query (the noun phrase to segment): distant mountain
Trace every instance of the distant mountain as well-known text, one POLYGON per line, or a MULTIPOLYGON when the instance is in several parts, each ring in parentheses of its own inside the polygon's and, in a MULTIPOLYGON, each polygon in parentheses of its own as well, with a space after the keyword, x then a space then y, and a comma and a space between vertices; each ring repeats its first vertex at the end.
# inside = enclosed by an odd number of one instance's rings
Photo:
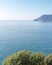
POLYGON ((40 17, 36 19, 33 20, 35 21, 46 22, 52 22, 52 14, 50 15, 43 15, 40 17))

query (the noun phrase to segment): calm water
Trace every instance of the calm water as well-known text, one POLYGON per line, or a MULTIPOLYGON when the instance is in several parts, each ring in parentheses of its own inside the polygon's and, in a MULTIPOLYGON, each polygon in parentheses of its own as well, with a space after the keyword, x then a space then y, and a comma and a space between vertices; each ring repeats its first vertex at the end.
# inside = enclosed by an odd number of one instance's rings
POLYGON ((47 54, 52 53, 52 22, 42 22, 28 21, 14 21, 10 20, 12 21, 0 21, 0 65, 1 65, 3 59, 9 55, 13 54, 13 53, 18 51, 19 50, 31 50, 33 52, 42 52, 46 54, 44 55, 49 55, 47 54))

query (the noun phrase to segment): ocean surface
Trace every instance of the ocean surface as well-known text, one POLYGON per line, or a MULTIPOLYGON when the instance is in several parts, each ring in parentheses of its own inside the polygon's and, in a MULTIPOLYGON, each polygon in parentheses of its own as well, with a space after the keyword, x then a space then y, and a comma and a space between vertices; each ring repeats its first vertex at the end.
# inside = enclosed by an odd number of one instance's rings
POLYGON ((2 20, 4 21, 0 20, 0 65, 1 65, 4 58, 10 55, 11 55, 16 52, 20 50, 30 50, 32 52, 41 52, 45 54, 46 55, 50 54, 51 52, 52 54, 52 22, 37 22, 29 20, 21 20, 23 21, 19 20, 21 21, 17 20, 2 20))

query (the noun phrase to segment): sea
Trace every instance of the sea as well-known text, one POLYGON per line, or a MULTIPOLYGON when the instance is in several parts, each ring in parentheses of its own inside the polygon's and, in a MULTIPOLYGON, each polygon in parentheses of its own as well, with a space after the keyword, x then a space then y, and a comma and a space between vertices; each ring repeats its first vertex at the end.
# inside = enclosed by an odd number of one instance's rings
POLYGON ((0 20, 0 65, 2 65, 3 59, 10 55, 12 55, 12 54, 17 52, 21 50, 31 51, 32 53, 35 52, 41 52, 45 54, 46 55, 48 55, 52 53, 52 22, 41 22, 30 20, 0 20))

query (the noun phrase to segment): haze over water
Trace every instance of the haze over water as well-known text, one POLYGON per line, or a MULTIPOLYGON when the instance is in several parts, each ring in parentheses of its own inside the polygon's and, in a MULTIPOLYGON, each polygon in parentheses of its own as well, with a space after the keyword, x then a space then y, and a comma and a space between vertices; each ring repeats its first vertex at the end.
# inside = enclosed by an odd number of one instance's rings
POLYGON ((1 65, 3 59, 8 56, 18 51, 19 50, 30 50, 32 52, 42 52, 46 55, 49 55, 47 54, 52 53, 52 22, 37 22, 29 20, 5 20, 1 21, 0 19, 0 65, 1 65))

